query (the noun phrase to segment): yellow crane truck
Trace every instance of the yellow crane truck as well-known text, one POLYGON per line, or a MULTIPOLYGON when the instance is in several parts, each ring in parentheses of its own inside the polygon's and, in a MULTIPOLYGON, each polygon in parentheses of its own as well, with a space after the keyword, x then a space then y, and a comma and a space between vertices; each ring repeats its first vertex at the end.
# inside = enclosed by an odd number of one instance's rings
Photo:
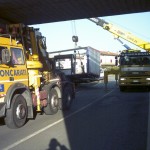
POLYGON ((124 91, 127 87, 138 87, 136 86, 150 87, 150 53, 148 52, 142 52, 138 50, 124 50, 126 51, 122 51, 119 56, 120 60, 119 61, 120 65, 119 69, 120 67, 119 73, 120 71, 119 79, 119 83, 120 91, 124 91))
POLYGON ((127 87, 144 86, 149 87, 150 85, 150 42, 148 42, 142 39, 123 29, 113 24, 109 23, 102 19, 95 17, 97 18, 89 18, 89 20, 95 23, 99 26, 113 34, 117 39, 121 38, 135 45, 144 50, 144 52, 143 52, 140 50, 134 50, 127 47, 126 46, 127 50, 123 50, 119 55, 119 79, 119 85, 120 91, 124 91, 127 87))
POLYGON ((0 25, 0 117, 4 119, 6 125, 10 128, 19 128, 23 126, 26 122, 28 118, 34 118, 34 111, 43 112, 47 115, 55 114, 60 109, 69 109, 73 100, 75 97, 75 91, 73 83, 67 80, 64 74, 58 72, 54 74, 51 69, 51 65, 48 58, 48 54, 46 50, 46 38, 42 36, 38 29, 34 29, 33 27, 26 26, 22 24, 11 24, 7 25, 0 25))

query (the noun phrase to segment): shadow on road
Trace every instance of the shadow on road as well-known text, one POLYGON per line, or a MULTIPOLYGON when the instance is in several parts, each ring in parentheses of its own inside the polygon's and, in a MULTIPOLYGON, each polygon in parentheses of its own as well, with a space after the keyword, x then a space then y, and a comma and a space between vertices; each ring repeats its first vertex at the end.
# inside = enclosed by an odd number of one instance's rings
MULTIPOLYGON (((147 130, 148 126, 147 126, 149 106, 148 94, 144 92, 127 92, 129 93, 120 92, 117 87, 114 92, 106 96, 92 105, 89 105, 89 107, 85 107, 85 109, 80 109, 83 111, 78 111, 78 113, 74 113, 70 118, 65 119, 66 130, 67 130, 69 142, 71 150, 146 150, 147 138, 147 130)), ((79 88, 83 91, 79 93, 80 97, 78 96, 80 103, 87 101, 92 98, 101 97, 100 92, 99 85, 93 87, 82 84, 79 88), (83 89, 86 88, 86 90, 83 89)), ((109 86, 110 89, 116 86, 109 86)), ((64 117, 67 115, 64 113, 64 117)))
POLYGON ((61 145, 55 138, 51 140, 49 144, 49 148, 46 150, 70 150, 65 147, 67 146, 61 145))
POLYGON ((0 118, 0 126, 6 125, 5 124, 4 119, 2 118, 0 118))
POLYGON ((149 87, 145 87, 141 86, 142 87, 139 86, 135 87, 137 86, 133 87, 128 87, 122 92, 131 93, 145 93, 150 91, 150 88, 149 87))

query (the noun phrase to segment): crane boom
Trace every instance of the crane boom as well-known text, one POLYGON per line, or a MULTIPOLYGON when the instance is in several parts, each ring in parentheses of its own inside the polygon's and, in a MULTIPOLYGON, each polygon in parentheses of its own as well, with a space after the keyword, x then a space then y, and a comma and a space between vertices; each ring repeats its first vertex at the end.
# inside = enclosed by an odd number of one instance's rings
POLYGON ((137 37, 131 33, 117 26, 107 22, 104 20, 97 17, 93 18, 89 18, 89 20, 95 23, 100 26, 104 29, 110 32, 119 38, 120 37, 139 47, 147 51, 150 51, 150 42, 148 42, 138 37, 137 37))

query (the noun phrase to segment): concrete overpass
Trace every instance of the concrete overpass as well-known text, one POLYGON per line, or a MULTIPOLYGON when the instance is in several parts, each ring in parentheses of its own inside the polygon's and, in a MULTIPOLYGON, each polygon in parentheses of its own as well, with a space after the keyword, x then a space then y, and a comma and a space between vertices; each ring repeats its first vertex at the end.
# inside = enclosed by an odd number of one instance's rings
POLYGON ((150 0, 21 0, 1 0, 0 3, 0 22, 3 23, 23 23, 27 25, 46 23, 62 21, 80 19, 94 17, 107 16, 125 14, 133 13, 144 12, 150 11, 150 0))

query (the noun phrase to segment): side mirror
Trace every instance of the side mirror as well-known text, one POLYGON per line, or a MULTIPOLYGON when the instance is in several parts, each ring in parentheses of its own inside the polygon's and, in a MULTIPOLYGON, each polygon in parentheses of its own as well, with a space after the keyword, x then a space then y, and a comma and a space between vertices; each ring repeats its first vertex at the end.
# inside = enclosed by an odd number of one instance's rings
POLYGON ((8 64, 10 61, 10 53, 8 49, 3 49, 2 52, 2 63, 4 64, 8 64))

